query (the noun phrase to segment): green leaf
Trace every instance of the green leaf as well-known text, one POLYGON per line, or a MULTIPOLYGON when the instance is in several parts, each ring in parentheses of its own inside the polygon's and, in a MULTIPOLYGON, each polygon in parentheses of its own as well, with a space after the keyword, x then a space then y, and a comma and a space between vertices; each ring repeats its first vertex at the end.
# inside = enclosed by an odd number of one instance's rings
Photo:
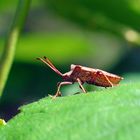
POLYGON ((69 139, 80 140, 94 139, 95 140, 99 139, 102 140, 111 140, 115 139, 120 140, 133 140, 131 139, 139 140, 140 138, 139 132, 140 132, 140 96, 140 83, 130 84, 123 84, 119 86, 112 88, 105 89, 98 91, 94 91, 87 94, 80 94, 76 95, 57 98, 54 101, 50 98, 44 98, 37 102, 32 103, 28 105, 21 107, 21 112, 7 123, 8 124, 0 128, 0 139, 3 140, 56 140, 65 140, 69 139))

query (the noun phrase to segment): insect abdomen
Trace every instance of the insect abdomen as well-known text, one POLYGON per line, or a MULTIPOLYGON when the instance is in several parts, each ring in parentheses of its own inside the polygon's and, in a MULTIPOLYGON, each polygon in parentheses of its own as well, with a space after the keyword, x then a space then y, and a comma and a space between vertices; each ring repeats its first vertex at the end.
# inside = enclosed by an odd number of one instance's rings
POLYGON ((106 75, 103 73, 99 73, 97 72, 92 74, 92 79, 89 81, 86 82, 89 84, 93 84, 98 86, 107 87, 111 87, 113 84, 115 86, 119 83, 122 78, 116 75, 111 74, 111 76, 108 72, 106 75), (112 85, 110 84, 111 81, 112 85), (110 82, 108 82, 109 79, 110 82))

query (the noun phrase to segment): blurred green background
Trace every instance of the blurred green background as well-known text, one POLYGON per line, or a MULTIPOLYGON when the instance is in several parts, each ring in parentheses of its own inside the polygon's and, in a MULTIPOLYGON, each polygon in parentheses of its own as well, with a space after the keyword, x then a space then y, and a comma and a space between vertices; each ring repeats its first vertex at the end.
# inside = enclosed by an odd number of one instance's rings
MULTIPOLYGON (((19 112, 17 110, 20 105, 29 103, 44 97, 50 94, 55 94, 57 82, 61 81, 61 78, 46 66, 35 59, 38 57, 47 56, 62 73, 69 71, 71 64, 78 64, 94 68, 102 69, 122 76, 126 79, 122 82, 135 82, 139 80, 140 76, 140 22, 140 0, 120 0, 116 1, 110 0, 105 1, 103 0, 91 0, 87 1, 79 0, 75 1, 61 0, 60 1, 54 0, 34 0, 31 4, 29 15, 26 21, 26 24, 20 37, 17 47, 15 59, 5 88, 3 96, 0 102, 0 117, 8 120, 19 112)), ((2 51, 7 33, 12 22, 15 11, 17 6, 18 0, 14 0, 10 1, 6 0, 0 0, 0 56, 2 51)), ((61 89, 64 96, 65 95, 81 91, 76 84, 75 85, 67 86, 61 89)), ((94 86, 85 85, 88 90, 99 90, 101 89, 94 86)))

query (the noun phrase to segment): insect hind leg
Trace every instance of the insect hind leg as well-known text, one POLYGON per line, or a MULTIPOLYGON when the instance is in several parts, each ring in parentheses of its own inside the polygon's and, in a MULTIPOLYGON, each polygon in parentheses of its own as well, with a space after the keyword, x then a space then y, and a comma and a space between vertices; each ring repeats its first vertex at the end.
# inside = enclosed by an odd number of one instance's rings
POLYGON ((82 83, 80 79, 78 78, 77 77, 77 81, 79 85, 79 86, 82 90, 85 94, 86 92, 86 91, 84 87, 83 88, 82 83))
POLYGON ((98 74, 102 74, 111 87, 115 86, 113 84, 105 74, 101 71, 97 71, 98 74))

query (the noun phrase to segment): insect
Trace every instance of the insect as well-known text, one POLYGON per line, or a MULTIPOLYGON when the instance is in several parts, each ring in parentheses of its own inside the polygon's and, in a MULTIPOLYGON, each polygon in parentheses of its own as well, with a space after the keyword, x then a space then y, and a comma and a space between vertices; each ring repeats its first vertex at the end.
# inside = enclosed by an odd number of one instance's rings
POLYGON ((109 73, 105 71, 98 69, 91 68, 82 66, 81 65, 77 65, 71 64, 71 69, 70 71, 63 74, 54 66, 48 58, 44 56, 44 58, 36 58, 46 64, 54 71, 63 78, 63 82, 59 82, 58 84, 57 91, 54 97, 61 96, 61 94, 60 90, 61 86, 65 85, 69 85, 75 83, 73 82, 78 82, 79 86, 85 94, 87 92, 83 86, 84 83, 92 84, 97 86, 106 87, 110 87, 117 86, 119 83, 123 78, 114 74, 109 73))

